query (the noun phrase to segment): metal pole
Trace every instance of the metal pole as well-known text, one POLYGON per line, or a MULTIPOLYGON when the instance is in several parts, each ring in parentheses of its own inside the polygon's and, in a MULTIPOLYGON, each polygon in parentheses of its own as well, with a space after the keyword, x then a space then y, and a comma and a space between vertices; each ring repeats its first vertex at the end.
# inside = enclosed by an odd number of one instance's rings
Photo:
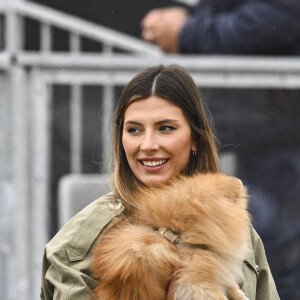
POLYGON ((82 103, 82 89, 80 85, 72 85, 71 92, 71 122, 70 126, 71 136, 71 173, 80 173, 82 164, 82 136, 83 132, 82 125, 82 108, 83 110, 82 103))
POLYGON ((41 26, 41 36, 40 34, 41 39, 41 43, 40 47, 43 54, 49 54, 50 50, 51 52, 52 41, 51 28, 48 24, 42 23, 41 26))
POLYGON ((30 96, 32 110, 31 113, 31 147, 32 151, 30 157, 31 161, 31 186, 32 190, 31 195, 31 228, 32 250, 31 256, 32 274, 32 299, 36 298, 39 294, 40 290, 41 262, 45 245, 48 240, 48 210, 50 175, 50 147, 51 141, 50 134, 51 114, 52 116, 51 105, 51 97, 50 88, 43 79, 39 69, 33 69, 30 75, 31 82, 30 89, 30 96))
POLYGON ((111 139, 110 132, 111 118, 113 113, 114 107, 113 90, 113 86, 112 84, 108 84, 103 87, 103 105, 102 120, 101 124, 102 130, 101 140, 102 144, 101 143, 102 155, 102 162, 103 160, 102 167, 104 172, 108 172, 109 170, 109 163, 111 139))
POLYGON ((11 80, 10 87, 11 93, 12 115, 12 143, 11 147, 12 155, 11 160, 12 167, 13 189, 12 200, 14 211, 14 215, 13 219, 14 225, 14 230, 13 234, 14 242, 14 249, 13 253, 14 257, 14 298, 15 299, 22 295, 22 299, 29 300, 33 298, 30 295, 30 288, 31 268, 29 262, 29 258, 32 253, 30 230, 30 184, 29 180, 30 176, 29 172, 30 168, 28 159, 30 154, 29 143, 29 124, 28 105, 25 92, 27 84, 26 81, 26 73, 22 68, 16 67, 12 67, 10 72, 11 80), (19 278, 16 282, 15 278, 19 278))
POLYGON ((12 57, 15 56, 18 51, 22 48, 23 44, 24 35, 22 29, 24 28, 23 24, 23 20, 22 17, 18 16, 15 6, 16 3, 24 0, 11 0, 6 2, 7 8, 5 32, 5 46, 6 50, 10 53, 12 57))
POLYGON ((0 206, 0 280, 2 288, 0 288, 0 299, 12 299, 15 292, 13 287, 15 283, 13 277, 14 258, 12 254, 14 253, 14 231, 15 225, 12 217, 15 210, 15 191, 13 183, 13 179, 12 162, 13 162, 11 136, 12 138, 12 122, 13 118, 12 113, 11 101, 9 101, 9 78, 8 74, 0 73, 0 144, 0 206))
POLYGON ((70 33, 70 48, 71 54, 78 54, 80 52, 81 46, 81 40, 79 35, 75 33, 70 33))

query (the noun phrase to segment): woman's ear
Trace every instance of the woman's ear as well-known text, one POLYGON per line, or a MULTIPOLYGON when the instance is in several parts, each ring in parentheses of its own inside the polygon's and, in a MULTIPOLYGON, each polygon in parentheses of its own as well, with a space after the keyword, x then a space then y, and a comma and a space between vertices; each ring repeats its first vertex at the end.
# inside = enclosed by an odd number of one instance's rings
POLYGON ((194 142, 191 148, 191 152, 193 156, 196 156, 197 152, 196 145, 194 142))

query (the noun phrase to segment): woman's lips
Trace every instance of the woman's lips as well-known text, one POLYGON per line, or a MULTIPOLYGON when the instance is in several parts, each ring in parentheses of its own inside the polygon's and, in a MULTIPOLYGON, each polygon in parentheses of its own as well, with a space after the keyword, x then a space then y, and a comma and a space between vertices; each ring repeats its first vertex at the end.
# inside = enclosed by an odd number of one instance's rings
POLYGON ((143 159, 139 160, 139 161, 141 165, 145 170, 153 172, 158 171, 164 167, 168 161, 168 159, 155 159, 151 158, 153 159, 143 159))

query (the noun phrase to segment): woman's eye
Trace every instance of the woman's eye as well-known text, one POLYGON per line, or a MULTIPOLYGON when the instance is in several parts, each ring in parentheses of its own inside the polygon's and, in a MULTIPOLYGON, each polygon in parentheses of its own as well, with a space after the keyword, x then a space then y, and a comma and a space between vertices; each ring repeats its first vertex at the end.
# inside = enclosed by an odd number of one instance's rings
POLYGON ((138 128, 130 128, 126 131, 129 133, 137 133, 142 131, 138 128))
POLYGON ((160 127, 160 131, 171 131, 176 129, 176 128, 172 126, 165 125, 160 127))

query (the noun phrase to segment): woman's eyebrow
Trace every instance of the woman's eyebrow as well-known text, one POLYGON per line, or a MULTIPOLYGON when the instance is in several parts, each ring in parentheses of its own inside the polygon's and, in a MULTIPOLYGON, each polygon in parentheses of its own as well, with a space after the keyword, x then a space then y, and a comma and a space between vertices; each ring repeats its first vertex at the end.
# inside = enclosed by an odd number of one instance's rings
MULTIPOLYGON (((180 122, 176 119, 165 119, 155 122, 155 125, 158 125, 166 123, 176 123, 180 122)), ((138 125, 142 125, 141 123, 136 121, 130 120, 127 121, 123 124, 125 125, 129 124, 138 125)))
POLYGON ((178 120, 176 119, 165 119, 160 121, 159 121, 154 124, 158 125, 166 123, 178 123, 178 120))
POLYGON ((142 124, 136 121, 129 120, 125 122, 124 125, 131 124, 137 125, 141 125, 142 124))

